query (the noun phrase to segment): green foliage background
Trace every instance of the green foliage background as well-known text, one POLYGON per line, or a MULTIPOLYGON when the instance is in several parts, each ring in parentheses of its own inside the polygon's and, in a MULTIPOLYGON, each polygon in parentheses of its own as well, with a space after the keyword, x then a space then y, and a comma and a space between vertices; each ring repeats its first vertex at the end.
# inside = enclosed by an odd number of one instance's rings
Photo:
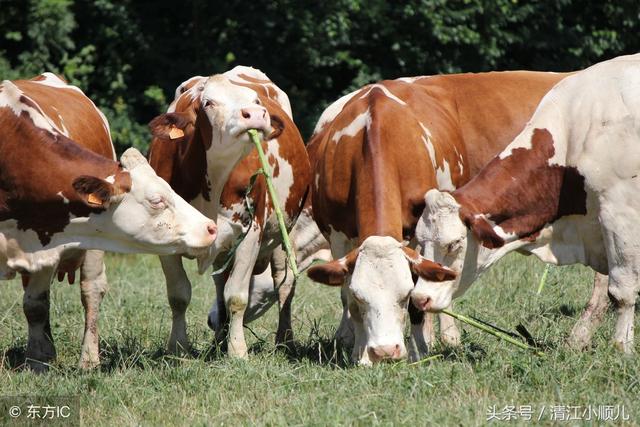
POLYGON ((177 85, 190 76, 220 73, 240 63, 260 68, 290 95, 297 123, 307 138, 321 110, 340 95, 374 80, 403 76, 502 69, 574 70, 602 60, 640 50, 640 4, 637 0, 597 1, 573 0, 539 1, 497 0, 415 0, 390 2, 381 0, 288 0, 261 2, 185 0, 180 2, 163 0, 0 0, 0 79, 27 78, 46 70, 62 74, 71 82, 81 87, 108 115, 118 152, 131 145, 145 149, 149 140, 145 123, 165 108, 177 85))

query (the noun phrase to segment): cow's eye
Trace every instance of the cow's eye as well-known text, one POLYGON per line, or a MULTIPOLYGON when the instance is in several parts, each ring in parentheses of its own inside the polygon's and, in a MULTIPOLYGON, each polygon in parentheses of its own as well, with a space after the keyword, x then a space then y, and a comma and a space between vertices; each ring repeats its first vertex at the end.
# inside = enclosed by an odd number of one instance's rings
POLYGON ((461 240, 457 240, 447 245, 447 253, 454 253, 460 250, 462 246, 462 242, 461 240))
POLYGON ((217 106, 218 104, 214 101, 210 99, 206 99, 204 102, 204 108, 209 108, 217 106))
POLYGON ((260 105, 261 105, 261 103, 260 99, 257 98, 254 102, 255 104, 260 105))
POLYGON ((166 204, 164 199, 160 196, 156 196, 149 199, 149 204, 152 208, 157 210, 161 210, 166 208, 166 204))
POLYGON ((354 293, 351 294, 351 295, 354 301, 358 304, 364 304, 364 300, 359 296, 354 293))

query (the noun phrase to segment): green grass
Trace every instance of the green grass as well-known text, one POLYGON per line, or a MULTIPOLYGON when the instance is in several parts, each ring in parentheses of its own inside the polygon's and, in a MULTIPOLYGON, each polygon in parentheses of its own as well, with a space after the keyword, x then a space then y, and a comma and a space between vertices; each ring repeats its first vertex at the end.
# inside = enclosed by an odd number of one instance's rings
MULTIPOLYGON (((21 310, 22 289, 19 281, 4 282, 0 310, 0 395, 79 396, 83 422, 88 425, 207 425, 214 424, 321 425, 352 424, 485 425, 489 406, 533 405, 534 417, 545 405, 545 424, 551 425, 549 410, 552 405, 624 405, 633 425, 640 423, 640 363, 638 357, 624 357, 609 346, 615 318, 611 311, 594 337, 594 349, 578 353, 567 349, 562 344, 589 297, 593 273, 582 267, 553 268, 542 296, 535 293, 544 266, 531 257, 510 256, 486 274, 454 307, 459 312, 477 316, 513 330, 521 322, 546 348, 548 356, 542 360, 465 325, 462 349, 434 349, 442 357, 413 366, 404 363, 362 368, 345 364, 345 354, 335 350, 330 340, 341 313, 338 290, 307 282, 298 286, 293 315, 298 351, 289 355, 273 346, 277 315, 275 309, 245 330, 251 350, 249 361, 232 360, 210 351, 211 335, 205 319, 215 291, 209 276, 197 276, 192 265, 188 265, 194 282, 192 303, 188 312, 190 335, 198 356, 179 358, 163 355, 162 350, 171 324, 163 278, 155 256, 108 256, 110 290, 103 303, 100 327, 103 366, 90 374, 76 369, 84 321, 78 287, 56 282, 52 288, 52 324, 59 358, 49 373, 41 375, 15 369, 26 342, 26 323, 21 310)), ((523 421, 510 421, 510 425, 531 424, 523 421)))

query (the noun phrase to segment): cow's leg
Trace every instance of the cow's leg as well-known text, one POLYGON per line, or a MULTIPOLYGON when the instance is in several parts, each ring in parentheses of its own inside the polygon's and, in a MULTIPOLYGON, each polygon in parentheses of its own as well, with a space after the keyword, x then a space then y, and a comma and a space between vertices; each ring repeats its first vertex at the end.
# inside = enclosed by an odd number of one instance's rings
POLYGON ((88 369, 93 368, 99 365, 99 342, 98 325, 99 307, 108 288, 108 284, 105 271, 104 256, 104 252, 96 250, 88 250, 86 254, 81 267, 81 282, 80 286, 81 298, 85 313, 85 324, 79 366, 82 369, 88 369))
POLYGON ((590 346, 593 334, 602 321, 609 306, 610 300, 608 296, 608 276, 596 273, 594 278, 594 282, 592 295, 585 309, 580 318, 576 323, 573 328, 567 342, 570 347, 576 350, 581 350, 590 346))
POLYGON ((618 272, 616 267, 610 270, 609 279, 609 292, 617 306, 618 319, 617 320, 613 342, 616 347, 625 353, 632 353, 634 348, 634 315, 635 303, 638 291, 635 280, 635 275, 624 272, 618 272))
POLYGON ((279 316, 278 327, 276 335, 276 345, 282 344, 287 346, 291 346, 293 342, 293 334, 291 322, 291 305, 294 295, 296 282, 293 276, 293 272, 288 265, 286 252, 280 246, 274 249, 271 259, 271 268, 273 281, 278 290, 279 312, 279 316))
MULTIPOLYGON (((440 329, 440 338, 442 342, 446 345, 456 347, 460 345, 461 341, 460 336, 460 332, 458 328, 454 319, 450 316, 441 312, 438 316, 440 329)), ((452 304, 447 308, 452 311, 452 304)))
POLYGON ((227 314, 224 296, 224 288, 229 276, 228 272, 226 271, 213 277, 214 282, 216 289, 216 299, 209 313, 208 320, 208 324, 215 334, 215 344, 225 352, 227 349, 227 339, 229 323, 229 319, 227 314))
POLYGON ((348 282, 341 287, 341 300, 343 308, 343 311, 340 323, 335 334, 335 339, 343 345, 347 347, 351 346, 355 346, 355 327, 352 321, 347 302, 348 282))
POLYGON ((26 358, 28 366, 35 371, 40 372, 47 370, 47 364, 55 359, 56 353, 52 336, 49 317, 50 301, 50 286, 54 273, 56 269, 48 267, 31 274, 24 290, 23 305, 23 310, 28 322, 28 337, 26 353, 26 358))
MULTIPOLYGON (((637 227, 640 223, 640 219, 630 211, 623 215, 619 215, 620 207, 625 207, 624 195, 614 189, 609 195, 605 194, 602 198, 600 209, 600 221, 602 227, 609 271, 609 282, 608 291, 617 307, 618 317, 613 342, 616 347, 625 353, 633 353, 634 341, 634 310, 640 284, 637 267, 640 263, 640 255, 635 244, 635 240, 628 237, 638 235, 637 227), (613 200, 607 200, 607 195, 613 200)), ((628 200, 633 200, 634 194, 628 194, 628 200)))
POLYGON ((372 364, 367 349, 367 336, 365 328, 357 307, 355 307, 354 312, 350 317, 350 323, 353 327, 354 339, 354 343, 352 351, 352 360, 356 363, 363 366, 371 366, 372 364))
POLYGON ((410 361, 415 362, 427 356, 434 340, 433 315, 419 310, 410 303, 408 307, 409 315, 411 326, 408 348, 408 356, 410 361))
POLYGON ((228 280, 224 288, 224 296, 227 314, 229 318, 228 351, 229 356, 243 358, 247 357, 247 347, 244 335, 244 315, 248 304, 249 296, 250 281, 257 257, 259 252, 260 242, 260 231, 256 225, 253 225, 242 242, 239 246, 235 255, 232 270, 228 280))
POLYGON ((168 300, 172 313, 172 326, 170 335, 167 346, 168 352, 176 354, 190 352, 190 347, 187 335, 186 311, 191 299, 191 284, 184 269, 181 255, 171 255, 169 256, 161 256, 160 259, 166 282, 168 300))

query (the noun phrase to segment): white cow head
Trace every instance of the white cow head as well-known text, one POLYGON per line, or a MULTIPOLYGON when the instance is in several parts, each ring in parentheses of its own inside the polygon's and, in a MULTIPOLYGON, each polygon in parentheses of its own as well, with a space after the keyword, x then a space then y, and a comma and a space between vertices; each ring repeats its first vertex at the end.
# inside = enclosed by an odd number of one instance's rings
POLYGON ((83 246, 123 252, 145 252, 157 254, 179 254, 202 255, 214 241, 217 233, 217 227, 211 219, 207 218, 176 194, 164 180, 159 178, 143 156, 136 149, 129 149, 122 155, 121 163, 125 169, 115 177, 111 177, 106 180, 89 176, 78 177, 73 183, 73 187, 89 206, 106 209, 102 213, 89 215, 88 221, 85 217, 71 220, 91 231, 89 241, 83 246))
POLYGON ((453 279, 446 281, 433 281, 420 277, 412 293, 412 302, 419 309, 425 311, 439 311, 448 307, 453 298, 463 294, 477 276, 476 262, 479 245, 460 217, 460 206, 451 194, 432 189, 425 196, 426 206, 416 228, 416 239, 422 250, 422 255, 439 263, 455 272, 453 279))
POLYGON ((392 237, 371 236, 364 240, 361 246, 342 258, 328 263, 310 268, 307 273, 312 280, 339 287, 348 279, 348 301, 349 309, 356 326, 356 346, 353 356, 362 364, 388 359, 399 359, 405 357, 406 353, 403 337, 405 320, 410 294, 414 286, 413 274, 432 280, 450 280, 455 277, 452 272, 431 261, 424 259, 414 251, 404 246, 392 237))
POLYGON ((187 141, 198 138, 206 151, 208 163, 223 162, 233 167, 235 163, 248 154, 253 146, 247 133, 248 129, 256 129, 263 133, 264 140, 272 134, 272 121, 268 111, 262 104, 257 92, 247 87, 232 83, 225 75, 214 75, 197 83, 181 94, 169 110, 175 109, 178 104, 187 103, 188 107, 180 106, 180 111, 168 112, 157 117, 149 124, 153 135, 164 140, 187 141))

